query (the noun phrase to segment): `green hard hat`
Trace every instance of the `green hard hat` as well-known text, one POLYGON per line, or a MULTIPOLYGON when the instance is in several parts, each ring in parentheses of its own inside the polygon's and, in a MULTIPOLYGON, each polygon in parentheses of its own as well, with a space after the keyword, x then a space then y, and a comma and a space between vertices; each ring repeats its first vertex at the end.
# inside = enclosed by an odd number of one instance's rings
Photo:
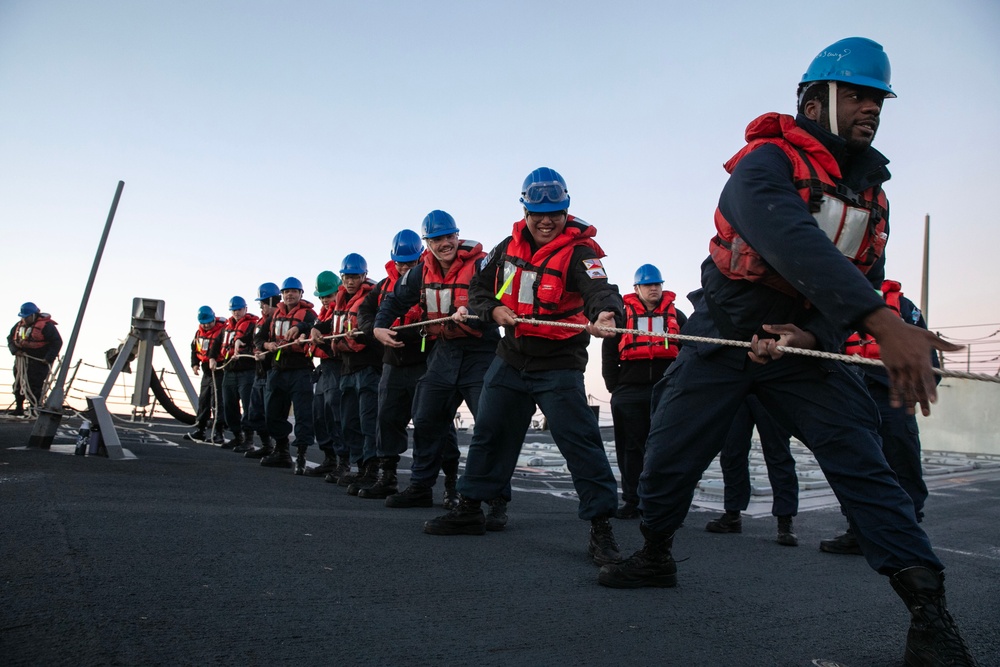
POLYGON ((337 291, 341 283, 340 279, 333 271, 322 271, 317 277, 314 295, 318 297, 328 296, 337 291))

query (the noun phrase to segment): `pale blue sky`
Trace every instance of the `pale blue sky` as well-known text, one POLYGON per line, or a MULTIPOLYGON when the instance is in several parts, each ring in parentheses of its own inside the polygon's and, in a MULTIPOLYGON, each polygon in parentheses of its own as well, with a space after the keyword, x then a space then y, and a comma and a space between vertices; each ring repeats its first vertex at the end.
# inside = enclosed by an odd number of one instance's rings
MULTIPOLYGON (((524 175, 543 164, 559 170, 568 181, 574 213, 597 226, 612 280, 630 290, 632 272, 640 263, 657 263, 685 311, 713 230, 711 216, 726 175, 720 165, 741 147, 745 124, 764 111, 793 112, 795 86, 815 53, 843 36, 867 36, 883 44, 890 58, 899 99, 887 101, 875 145, 891 159, 889 272, 918 303, 923 216, 931 213, 933 225, 931 327, 998 321, 1000 233, 992 200, 1000 148, 999 5, 993 1, 780 3, 713 2, 193 2, 0 0, 0 220, 6 239, 0 312, 12 325, 20 302, 30 299, 55 316, 67 338, 118 179, 127 183, 77 351, 93 360, 128 332, 131 298, 138 296, 166 299, 167 329, 181 349, 187 346, 198 306, 207 303, 224 315, 230 295, 252 298, 259 283, 297 275, 310 288, 320 270, 337 270, 344 255, 359 251, 379 280, 391 237, 437 207, 453 213, 465 236, 492 248, 521 215, 517 200, 524 175)), ((599 363, 592 359, 589 381, 599 376, 599 363)))

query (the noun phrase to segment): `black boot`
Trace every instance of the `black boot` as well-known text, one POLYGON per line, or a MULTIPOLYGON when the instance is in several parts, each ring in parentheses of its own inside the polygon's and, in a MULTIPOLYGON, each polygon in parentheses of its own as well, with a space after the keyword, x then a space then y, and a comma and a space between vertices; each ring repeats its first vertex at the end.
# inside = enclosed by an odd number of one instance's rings
POLYGON ((306 466, 306 453, 309 446, 297 446, 297 456, 295 461, 294 472, 295 475, 305 475, 306 466))
POLYGON ((248 430, 243 432, 242 438, 242 442, 239 446, 234 446, 233 451, 235 453, 240 453, 245 454, 254 449, 253 441, 254 439, 254 435, 253 431, 248 430))
POLYGON ((290 468, 294 466, 289 452, 289 442, 288 438, 276 439, 273 451, 268 455, 262 458, 260 465, 266 467, 271 467, 290 468))
POLYGON ((190 432, 187 433, 182 437, 186 440, 197 442, 204 442, 206 437, 205 427, 201 426, 190 432))
POLYGON ((379 460, 376 458, 371 458, 363 464, 361 475, 352 483, 348 487, 348 495, 357 496, 361 489, 368 488, 374 485, 377 479, 379 468, 379 460))
POLYGON ((384 499, 398 492, 397 472, 398 456, 394 457, 384 457, 379 459, 376 479, 372 486, 360 489, 357 495, 361 498, 372 499, 384 499))
POLYGON ((385 506, 389 508, 428 508, 433 507, 433 493, 431 488, 410 484, 407 488, 400 492, 387 497, 385 501, 385 506))
POLYGON ((851 528, 849 526, 844 534, 820 542, 820 550, 829 553, 849 555, 863 555, 860 545, 851 528))
POLYGON ((906 642, 904 660, 908 667, 974 666, 978 664, 960 634, 957 626, 947 609, 943 582, 945 576, 925 567, 915 566, 901 570, 890 577, 890 584, 907 606, 912 616, 906 642))
POLYGON ((364 464, 361 460, 356 463, 357 468, 356 471, 349 471, 339 477, 337 482, 338 486, 347 487, 354 483, 364 475, 364 464))
POLYGON ((323 477, 334 471, 337 465, 337 456, 331 450, 324 450, 324 459, 319 465, 306 469, 305 474, 306 476, 323 477))
POLYGON ((335 468, 324 477, 324 481, 328 483, 338 484, 340 478, 351 473, 351 467, 348 455, 346 455, 339 455, 335 468))
POLYGON ((596 565, 601 566, 621 562, 619 546, 615 539, 609 518, 596 518, 591 520, 590 542, 588 548, 588 552, 596 565))
POLYGON ((708 522, 706 526, 706 531, 716 533, 742 533, 742 524, 741 513, 738 511, 727 511, 719 517, 708 522))
POLYGON ((481 507, 481 501, 462 497, 457 507, 446 514, 425 522, 424 527, 424 533, 435 535, 484 535, 486 531, 486 519, 481 507))
POLYGON ((485 519, 485 526, 486 530, 495 532, 504 530, 508 521, 507 508, 508 502, 501 497, 497 497, 488 502, 489 509, 485 519))
POLYGON ((223 449, 234 449, 237 447, 242 447, 244 442, 243 438, 243 434, 240 432, 235 432, 232 439, 226 440, 221 445, 223 449))
POLYGON ((444 461, 442 464, 442 470, 445 474, 444 485, 444 496, 442 505, 444 509, 449 510, 455 509, 458 505, 460 501, 459 495, 457 491, 458 467, 459 462, 456 458, 455 460, 444 461))
POLYGON ((601 568, 598 580, 601 585, 614 588, 673 587, 677 584, 676 565, 671 553, 673 536, 654 532, 644 524, 640 524, 640 529, 645 538, 645 545, 628 559, 619 563, 605 565, 601 568))
POLYGON ((637 504, 630 502, 626 502, 621 506, 619 507, 616 513, 616 518, 624 520, 630 520, 640 518, 640 512, 637 504))
POLYGON ((248 451, 243 455, 247 458, 256 459, 262 459, 269 455, 273 452, 273 442, 269 436, 265 433, 259 433, 261 441, 261 447, 248 451))
POLYGON ((792 516, 779 516, 777 519, 777 536, 776 540, 778 544, 786 546, 798 546, 798 541, 797 536, 793 530, 793 521, 792 516))

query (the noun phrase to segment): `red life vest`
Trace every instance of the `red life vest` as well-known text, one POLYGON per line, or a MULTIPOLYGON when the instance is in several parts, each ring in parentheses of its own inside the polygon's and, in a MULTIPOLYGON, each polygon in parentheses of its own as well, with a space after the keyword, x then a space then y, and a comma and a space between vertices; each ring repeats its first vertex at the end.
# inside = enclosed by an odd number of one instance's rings
MULTIPOLYGON (((427 250, 422 257, 423 266, 421 299, 420 304, 426 313, 427 319, 432 320, 451 316, 461 306, 468 307, 468 292, 471 280, 476 271, 478 262, 485 256, 480 243, 470 240, 459 240, 458 252, 446 275, 442 275, 440 262, 427 250)), ((450 339, 466 337, 482 337, 482 332, 459 322, 428 324, 425 329, 428 334, 450 339)))
MULTIPOLYGON (((290 342, 284 337, 291 328, 300 326, 309 312, 313 312, 313 304, 303 298, 295 305, 290 313, 284 302, 280 302, 273 312, 271 319, 271 340, 281 345, 290 342)), ((300 354, 307 354, 308 344, 297 343, 286 348, 281 349, 300 354)), ((303 333, 300 329, 299 334, 303 333)))
MULTIPOLYGON (((379 294, 378 302, 380 305, 387 295, 393 292, 398 281, 402 277, 396 268, 395 262, 390 260, 385 266, 387 277, 382 283, 379 294)), ((424 318, 424 311, 420 303, 413 305, 402 317, 396 319, 391 326, 410 324, 414 324, 420 321, 424 318)), ((427 256, 431 256, 429 251, 425 250, 420 260, 425 261, 427 256)))
MULTIPOLYGON (((199 362, 206 363, 211 359, 210 352, 213 342, 224 333, 226 326, 226 320, 223 318, 217 318, 215 323, 210 329, 206 330, 200 325, 197 329, 194 340, 196 355, 199 362)), ((224 350, 220 350, 219 354, 215 357, 216 361, 224 361, 224 350)))
MULTIPOLYGON (((792 163, 794 184, 804 201, 809 205, 817 224, 844 255, 865 274, 883 253, 888 236, 886 231, 888 204, 881 187, 876 186, 855 194, 835 181, 841 178, 840 168, 832 154, 810 133, 796 125, 793 116, 768 113, 751 122, 746 131, 747 145, 723 166, 731 173, 741 159, 760 146, 772 144, 782 149, 792 163)), ((717 208, 715 214, 716 235, 710 242, 711 257, 720 271, 730 279, 759 282, 787 294, 796 295, 798 291, 768 265, 762 257, 739 236, 717 208)))
POLYGON ((51 316, 46 313, 39 313, 36 318, 35 322, 30 325, 26 324, 24 318, 19 322, 15 333, 14 340, 15 346, 23 350, 36 350, 44 347, 49 343, 44 339, 43 330, 47 323, 58 324, 51 320, 51 316))
MULTIPOLYGON (((676 295, 669 291, 663 291, 660 302, 654 310, 650 311, 635 293, 623 295, 626 319, 625 328, 660 333, 678 334, 680 330, 674 305, 676 295)), ((645 336, 629 333, 621 335, 618 348, 621 360, 675 359, 679 351, 676 343, 671 344, 670 339, 656 336, 645 336)))
POLYGON ((224 360, 236 355, 234 345, 237 340, 244 338, 248 330, 253 330, 259 318, 255 314, 247 313, 240 320, 236 320, 232 316, 227 320, 224 335, 222 351, 224 360))
MULTIPOLYGON (((858 355, 865 358, 874 359, 880 359, 880 348, 875 338, 867 334, 862 334, 855 332, 846 340, 844 353, 848 355, 858 355)), ((898 316, 902 317, 900 301, 902 295, 900 282, 885 280, 882 285, 881 292, 886 303, 898 316)))
MULTIPOLYGON (((498 271, 495 288, 499 292, 503 289, 500 299, 501 303, 511 309, 517 317, 580 324, 589 324, 584 311, 584 301, 579 293, 566 291, 566 281, 572 255, 576 246, 588 246, 598 259, 606 255, 593 238, 596 234, 596 228, 569 215, 563 233, 534 252, 525 236, 527 228, 526 220, 522 219, 514 224, 512 237, 504 252, 502 277, 498 271)), ((542 325, 517 325, 514 336, 534 336, 556 340, 563 340, 579 335, 582 330, 542 325)))
MULTIPOLYGON (((333 350, 328 345, 320 346, 310 343, 308 348, 310 356, 321 359, 333 358, 335 354, 331 354, 327 349, 333 350)), ((323 305, 320 310, 317 317, 317 322, 324 322, 332 320, 334 312, 334 300, 330 300, 327 305, 323 305)))
MULTIPOLYGON (((345 334, 358 328, 358 310, 366 295, 371 291, 375 284, 372 280, 365 280, 353 295, 348 294, 343 284, 339 287, 333 302, 332 327, 332 334, 345 334)), ((365 348, 365 335, 358 338, 346 337, 332 341, 332 347, 339 352, 359 352, 365 348)))

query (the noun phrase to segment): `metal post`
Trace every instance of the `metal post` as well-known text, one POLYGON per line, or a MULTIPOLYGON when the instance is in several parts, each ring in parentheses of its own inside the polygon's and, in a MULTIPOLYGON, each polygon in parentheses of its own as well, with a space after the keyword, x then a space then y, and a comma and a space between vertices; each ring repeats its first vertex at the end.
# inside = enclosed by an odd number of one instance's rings
POLYGON ((49 449, 61 420, 64 397, 63 387, 70 365, 82 322, 110 230, 123 189, 125 182, 119 181, 82 299, 81 304, 67 348, 58 378, 43 408, 41 408, 29 439, 28 446, 49 449))
POLYGON ((929 322, 928 308, 929 302, 929 249, 930 217, 928 213, 925 218, 923 257, 923 265, 921 291, 921 309, 925 322, 929 322))

